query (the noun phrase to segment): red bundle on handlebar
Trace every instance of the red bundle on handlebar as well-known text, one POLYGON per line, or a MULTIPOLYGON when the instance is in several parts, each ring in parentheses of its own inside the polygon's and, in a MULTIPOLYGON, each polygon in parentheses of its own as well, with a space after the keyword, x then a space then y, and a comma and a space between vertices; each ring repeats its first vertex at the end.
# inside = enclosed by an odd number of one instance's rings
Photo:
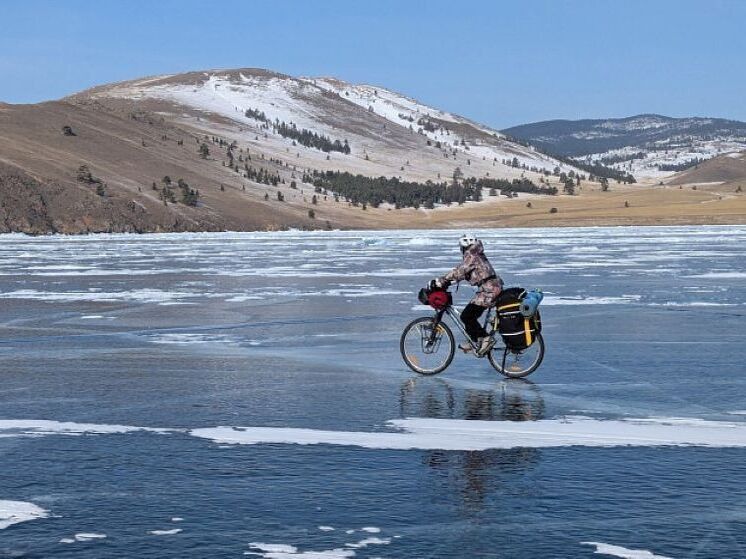
POLYGON ((436 310, 443 310, 452 304, 452 296, 450 292, 444 289, 432 289, 424 288, 419 291, 418 298, 422 304, 430 306, 436 310))

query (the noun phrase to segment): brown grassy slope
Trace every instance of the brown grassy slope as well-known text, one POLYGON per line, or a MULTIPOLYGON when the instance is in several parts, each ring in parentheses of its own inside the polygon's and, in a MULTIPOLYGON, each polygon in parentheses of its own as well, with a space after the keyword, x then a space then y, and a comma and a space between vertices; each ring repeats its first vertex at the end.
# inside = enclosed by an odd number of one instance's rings
MULTIPOLYGON (((34 105, 0 105, 0 162, 5 164, 0 173, 0 201, 9 208, 32 207, 39 194, 33 190, 45 187, 46 212, 54 226, 49 231, 77 232, 102 231, 239 230, 278 228, 290 226, 308 226, 309 221, 302 210, 288 205, 266 204, 258 193, 246 195, 234 177, 213 160, 204 161, 197 155, 197 143, 191 134, 152 115, 113 112, 96 105, 75 105, 65 102, 51 102, 34 105), (165 206, 151 186, 153 181, 159 182, 164 175, 185 179, 191 186, 200 190, 202 201, 198 209, 175 203, 165 206), (94 186, 79 183, 76 177, 79 165, 87 165, 94 175, 107 183, 107 197, 96 196, 94 186), (137 219, 126 217, 133 203, 141 214, 137 219), (61 132, 64 125, 72 126, 77 136, 66 136, 61 132), (183 146, 177 145, 177 140, 183 140, 183 146), (61 193, 52 197, 52 191, 61 193)), ((36 226, 20 226, 24 221, 13 220, 3 229, 39 232, 36 226)))
POLYGON ((746 180, 746 151, 739 154, 731 154, 714 158, 699 164, 694 168, 689 169, 676 175, 672 180, 668 181, 669 184, 686 184, 719 182, 728 183, 746 180))

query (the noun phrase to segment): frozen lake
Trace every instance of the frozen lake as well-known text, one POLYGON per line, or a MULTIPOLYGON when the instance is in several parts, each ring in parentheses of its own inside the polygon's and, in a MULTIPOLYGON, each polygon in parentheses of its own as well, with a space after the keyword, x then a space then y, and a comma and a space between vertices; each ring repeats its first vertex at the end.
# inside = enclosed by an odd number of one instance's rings
MULTIPOLYGON (((460 557, 549 558, 618 557, 643 558, 746 557, 746 226, 704 227, 491 230, 480 232, 491 260, 508 285, 542 288, 546 359, 528 382, 503 380, 483 361, 458 354, 450 368, 434 378, 416 377, 401 362, 397 343, 403 326, 426 311, 418 307, 416 292, 426 281, 458 263, 457 231, 122 235, 34 238, 12 235, 0 236, 0 557, 303 558, 307 559, 460 557)), ((462 285, 456 300, 465 304, 473 290, 462 285)))

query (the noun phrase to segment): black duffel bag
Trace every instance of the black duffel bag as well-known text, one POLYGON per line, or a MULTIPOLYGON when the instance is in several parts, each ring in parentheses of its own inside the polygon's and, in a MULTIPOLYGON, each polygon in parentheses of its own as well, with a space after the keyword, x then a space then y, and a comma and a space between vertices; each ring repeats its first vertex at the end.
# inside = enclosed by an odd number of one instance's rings
POLYGON ((507 347, 512 350, 522 350, 532 345, 541 329, 541 321, 538 309, 532 317, 525 317, 520 310, 522 300, 527 293, 525 289, 518 287, 504 289, 497 300, 496 308, 497 316, 497 325, 500 334, 507 347))

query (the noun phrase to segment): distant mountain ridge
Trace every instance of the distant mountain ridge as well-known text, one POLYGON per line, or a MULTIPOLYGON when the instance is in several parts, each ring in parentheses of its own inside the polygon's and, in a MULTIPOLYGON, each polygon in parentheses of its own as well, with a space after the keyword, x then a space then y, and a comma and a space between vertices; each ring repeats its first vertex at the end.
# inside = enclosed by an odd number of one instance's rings
POLYGON ((746 149, 746 123, 734 120, 698 117, 676 118, 655 114, 643 114, 624 118, 610 119, 553 120, 515 126, 501 131, 508 136, 527 143, 547 153, 572 158, 579 161, 599 163, 629 172, 636 176, 656 176, 680 170, 716 156, 746 149))
POLYGON ((676 118, 653 114, 642 114, 625 118, 611 119, 552 120, 516 126, 502 130, 508 136, 526 141, 547 151, 558 155, 575 157, 604 152, 629 146, 644 147, 647 143, 666 142, 687 137, 702 138, 737 138, 746 142, 746 122, 717 118, 692 117, 688 118, 676 118))

